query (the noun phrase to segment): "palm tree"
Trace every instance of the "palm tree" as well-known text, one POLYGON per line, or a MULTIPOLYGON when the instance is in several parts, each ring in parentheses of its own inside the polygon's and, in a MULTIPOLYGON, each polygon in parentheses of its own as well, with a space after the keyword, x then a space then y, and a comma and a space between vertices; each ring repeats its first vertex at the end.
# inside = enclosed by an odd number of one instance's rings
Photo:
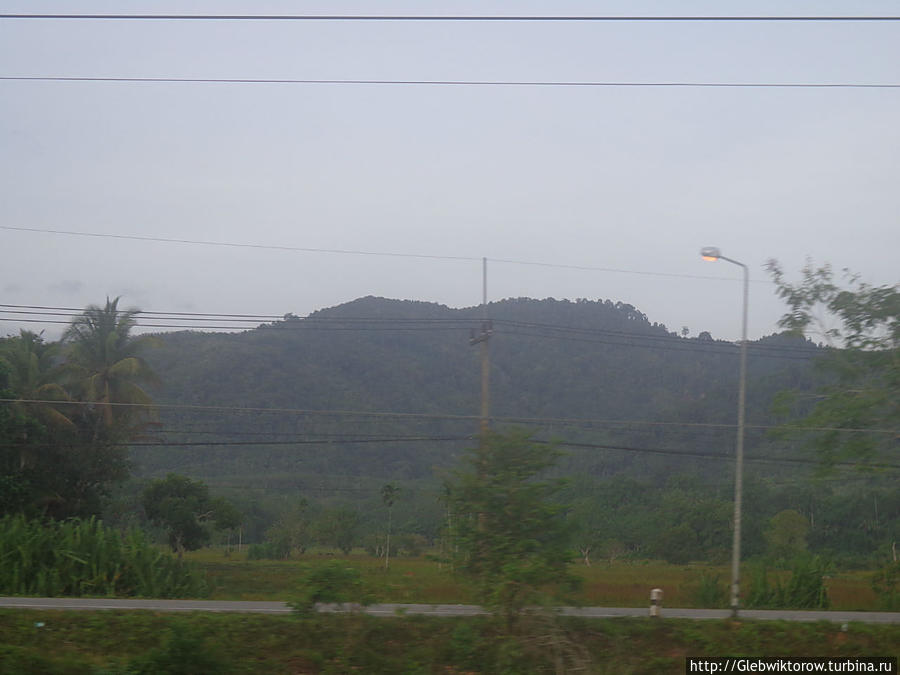
POLYGON ((400 488, 388 482, 381 489, 381 495, 383 503, 388 507, 388 520, 387 535, 385 553, 385 569, 389 569, 390 549, 390 543, 392 524, 392 507, 400 492, 400 488))
POLYGON ((101 413, 95 429, 95 437, 101 423, 108 431, 118 424, 125 430, 134 418, 145 419, 149 410, 139 409, 137 416, 130 407, 117 408, 116 404, 135 404, 146 407, 153 403, 143 386, 156 383, 156 376, 139 354, 146 347, 152 344, 152 338, 131 336, 131 331, 135 324, 135 317, 140 311, 136 309, 118 310, 119 297, 111 301, 107 298, 105 308, 93 305, 87 307, 82 314, 76 317, 64 334, 63 340, 68 346, 69 371, 77 380, 84 400, 94 402, 101 413))
MULTIPOLYGON (((5 362, 9 370, 9 386, 19 400, 12 407, 21 415, 32 418, 52 434, 71 432, 77 429, 64 404, 72 399, 62 383, 63 372, 59 362, 59 345, 55 343, 44 343, 41 334, 21 329, 20 335, 6 340, 0 353, 0 360, 5 362)), ((29 462, 25 449, 28 438, 27 427, 23 427, 22 434, 23 445, 20 455, 20 469, 24 469, 29 462)))

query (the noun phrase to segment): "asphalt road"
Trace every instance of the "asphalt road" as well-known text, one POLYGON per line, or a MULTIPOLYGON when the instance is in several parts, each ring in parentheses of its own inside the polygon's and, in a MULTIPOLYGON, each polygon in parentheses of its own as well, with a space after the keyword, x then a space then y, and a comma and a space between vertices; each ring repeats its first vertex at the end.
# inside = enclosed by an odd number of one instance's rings
MULTIPOLYGON (((279 614, 289 614, 293 610, 284 602, 248 601, 168 600, 134 599, 0 597, 0 607, 39 610, 64 610, 81 611, 104 610, 144 610, 160 612, 221 612, 279 614)), ((900 623, 900 612, 803 611, 799 610, 741 610, 740 615, 744 619, 801 621, 805 622, 828 621, 840 623, 854 622, 877 623, 900 623)), ((318 605, 319 612, 361 611, 373 616, 421 615, 438 616, 469 616, 486 613, 482 608, 470 605, 427 604, 401 604, 383 603, 362 608, 357 606, 318 605)), ((593 618, 633 617, 649 616, 649 608, 565 607, 560 610, 563 615, 593 618)), ((730 616, 730 610, 708 609, 683 609, 662 607, 662 618, 711 619, 723 619, 730 616)))

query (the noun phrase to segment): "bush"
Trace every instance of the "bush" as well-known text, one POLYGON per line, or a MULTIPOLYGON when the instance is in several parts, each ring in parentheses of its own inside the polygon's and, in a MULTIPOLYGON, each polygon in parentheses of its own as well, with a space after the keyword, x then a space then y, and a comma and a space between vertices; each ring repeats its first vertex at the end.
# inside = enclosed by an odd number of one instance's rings
POLYGON ((758 567, 753 572, 746 605, 751 608, 792 609, 828 609, 830 603, 824 583, 824 577, 827 567, 823 560, 817 556, 802 555, 794 559, 791 568, 791 576, 785 584, 776 579, 774 586, 770 586, 766 567, 758 567))
POLYGON ((699 578, 697 585, 691 588, 691 595, 693 602, 697 607, 706 608, 724 608, 728 606, 729 596, 728 585, 720 581, 720 577, 707 572, 702 572, 699 578))
POLYGON ((338 561, 331 561, 323 565, 319 566, 308 572, 302 584, 300 598, 288 604, 296 611, 301 614, 306 614, 313 611, 316 603, 358 603, 362 605, 371 604, 374 600, 372 592, 365 586, 359 571, 338 561))
POLYGON ((827 609, 830 605, 824 582, 824 577, 828 567, 819 556, 804 555, 795 559, 791 569, 791 576, 784 588, 783 601, 785 607, 792 608, 827 609))
POLYGON ((267 542, 260 544, 251 544, 248 550, 248 560, 285 560, 290 558, 291 554, 290 546, 286 541, 280 540, 273 542, 267 542))
POLYGON ((878 597, 880 605, 886 610, 891 611, 900 609, 900 561, 894 561, 886 565, 880 570, 873 575, 871 582, 873 590, 878 597))
POLYGON ((428 546, 428 542, 426 538, 418 534, 399 534, 396 539, 396 549, 399 554, 408 557, 419 557, 428 546))
POLYGON ((201 673, 216 674, 224 674, 230 672, 231 668, 215 649, 211 647, 198 631, 186 622, 172 627, 169 635, 162 645, 132 662, 127 672, 136 675, 156 675, 162 673, 169 675, 196 675, 201 673))

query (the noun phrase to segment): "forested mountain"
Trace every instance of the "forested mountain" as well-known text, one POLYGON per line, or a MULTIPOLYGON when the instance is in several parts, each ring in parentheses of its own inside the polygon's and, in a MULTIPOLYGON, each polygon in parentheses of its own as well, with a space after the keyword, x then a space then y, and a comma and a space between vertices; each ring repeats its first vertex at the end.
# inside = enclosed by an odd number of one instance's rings
MULTIPOLYGON (((146 471, 188 469, 201 476, 255 473, 281 474, 289 467, 332 475, 364 475, 388 478, 430 478, 435 464, 445 466, 465 441, 377 441, 377 437, 459 437, 477 433, 480 404, 480 351, 468 341, 482 330, 481 308, 452 309, 437 304, 366 297, 301 318, 294 317, 236 334, 183 332, 160 335, 161 346, 147 354, 164 387, 155 394, 159 404, 281 410, 277 412, 162 408, 163 433, 152 438, 172 442, 228 442, 236 445, 179 445, 165 452, 144 449, 137 454, 146 471), (325 454, 320 446, 290 446, 289 442, 331 441, 325 454), (239 445, 242 439, 273 445, 239 445)), ((525 424, 543 438, 693 453, 725 453, 733 447, 739 348, 703 334, 698 338, 678 337, 627 303, 518 298, 489 304, 491 409, 494 425, 525 424)), ((800 339, 774 335, 750 345, 748 425, 771 425, 771 400, 780 389, 810 386, 815 345, 800 339)), ((672 457, 625 451, 593 453, 592 468, 606 474, 631 465, 672 468, 672 457)), ((760 430, 750 430, 750 449, 769 444, 760 430)))
MULTIPOLYGON (((436 304, 366 297, 301 318, 294 316, 236 333, 178 332, 140 338, 142 361, 126 358, 91 367, 79 366, 71 344, 45 344, 34 334, 5 339, 0 383, 25 400, 45 399, 61 381, 65 386, 46 409, 84 416, 84 447, 100 449, 119 463, 102 463, 104 482, 93 477, 97 497, 126 473, 124 446, 129 448, 133 480, 121 485, 102 507, 103 518, 115 525, 146 524, 139 497, 149 480, 174 472, 206 482, 215 495, 228 498, 240 514, 243 541, 291 541, 297 550, 307 542, 379 545, 386 511, 381 496, 386 488, 400 488, 393 509, 398 540, 409 550, 440 538, 447 521, 446 501, 440 501, 444 479, 460 466, 461 453, 477 443, 481 397, 481 334, 489 331, 491 428, 526 427, 537 442, 556 441, 565 453, 552 471, 570 480, 562 497, 581 549, 593 547, 596 555, 656 556, 673 561, 725 559, 729 546, 739 347, 701 332, 697 337, 678 336, 629 305, 610 301, 510 299, 481 307, 454 309, 436 304), (143 390, 79 389, 82 370, 93 379, 136 374, 140 365, 159 416, 143 416, 118 436, 101 434, 104 412, 123 422, 142 411, 143 390)), ((766 551, 769 524, 777 513, 790 510, 809 523, 808 543, 813 550, 858 561, 885 555, 900 532, 900 499, 889 471, 857 472, 842 466, 827 476, 798 437, 774 437, 773 400, 786 388, 811 393, 828 379, 816 366, 820 348, 802 339, 777 334, 749 344, 745 487, 745 549, 748 556, 766 551)), ((48 493, 61 492, 47 477, 93 475, 90 454, 68 452, 67 444, 51 443, 58 433, 36 418, 26 429, 22 401, 0 409, 0 433, 9 476, 48 493), (81 470, 47 472, 42 463, 52 450, 81 470), (35 457, 18 451, 29 442, 35 457)), ((130 318, 109 302, 101 314, 126 337, 130 318)), ((3 494, 11 509, 16 492, 6 489, 3 494)), ((59 498, 61 505, 82 503, 59 498)))

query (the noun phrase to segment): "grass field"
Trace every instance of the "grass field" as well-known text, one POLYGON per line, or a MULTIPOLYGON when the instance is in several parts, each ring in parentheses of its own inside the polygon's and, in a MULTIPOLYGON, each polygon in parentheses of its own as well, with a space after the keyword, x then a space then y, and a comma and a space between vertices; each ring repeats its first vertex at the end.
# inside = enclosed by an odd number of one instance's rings
MULTIPOLYGON (((695 590, 702 574, 717 576, 723 587, 727 585, 730 574, 726 567, 695 565, 680 566, 650 562, 616 562, 611 565, 601 563, 590 566, 576 565, 573 569, 583 580, 583 586, 575 601, 585 606, 643 606, 648 604, 650 588, 663 588, 665 595, 664 604, 673 607, 696 607, 695 590)), ((190 554, 189 558, 206 573, 213 599, 254 600, 284 600, 290 598, 308 568, 335 559, 331 554, 315 553, 290 561, 247 561, 244 554, 234 551, 228 558, 220 549, 205 549, 190 554)), ((391 561, 389 570, 385 571, 383 561, 364 555, 351 555, 340 559, 360 570, 381 601, 407 603, 478 603, 472 589, 446 566, 423 558, 399 558, 391 561)), ((826 582, 833 610, 879 610, 870 582, 871 572, 854 572, 834 573, 826 582)))

